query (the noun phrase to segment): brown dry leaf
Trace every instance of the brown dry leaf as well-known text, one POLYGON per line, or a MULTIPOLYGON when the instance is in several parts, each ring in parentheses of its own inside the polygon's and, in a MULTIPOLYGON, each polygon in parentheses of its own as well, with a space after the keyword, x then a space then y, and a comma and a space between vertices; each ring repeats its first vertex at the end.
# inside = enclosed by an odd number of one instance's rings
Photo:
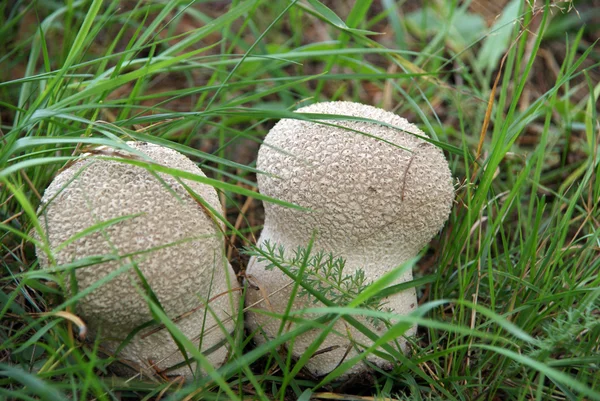
POLYGON ((60 317, 69 321, 76 325, 79 331, 78 335, 80 340, 84 340, 87 334, 87 327, 83 320, 79 317, 71 312, 63 311, 56 312, 49 312, 40 314, 40 316, 55 316, 60 317))

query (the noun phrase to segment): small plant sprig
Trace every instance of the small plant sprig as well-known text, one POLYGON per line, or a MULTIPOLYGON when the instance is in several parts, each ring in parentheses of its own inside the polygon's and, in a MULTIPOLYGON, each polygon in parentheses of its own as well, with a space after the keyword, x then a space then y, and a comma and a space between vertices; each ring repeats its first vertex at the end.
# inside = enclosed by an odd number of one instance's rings
MULTIPOLYGON (((292 251, 291 255, 286 256, 284 247, 266 240, 259 248, 246 248, 245 253, 251 256, 255 256, 259 262, 267 262, 266 269, 270 270, 280 267, 286 268, 307 286, 311 287, 339 306, 346 306, 370 285, 371 281, 367 280, 363 269, 358 269, 352 274, 346 274, 345 269, 345 259, 330 252, 319 251, 307 256, 307 248, 299 247, 292 251), (303 276, 299 277, 301 271, 303 276)), ((374 296, 368 299, 360 306, 366 309, 383 311, 385 303, 381 297, 374 296)), ((307 291, 302 285, 299 290, 299 296, 308 298, 313 304, 320 302, 307 291)), ((377 327, 381 319, 370 317, 366 318, 377 327)), ((384 311, 390 311, 387 307, 384 311)))

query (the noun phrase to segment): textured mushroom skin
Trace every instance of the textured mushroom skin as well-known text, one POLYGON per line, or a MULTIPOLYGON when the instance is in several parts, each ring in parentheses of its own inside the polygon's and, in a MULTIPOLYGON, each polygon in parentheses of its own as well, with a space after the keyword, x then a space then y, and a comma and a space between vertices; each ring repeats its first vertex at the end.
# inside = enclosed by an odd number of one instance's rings
MULTIPOLYGON (((223 255, 223 238, 217 223, 173 176, 160 173, 158 178, 143 167, 88 156, 78 161, 58 175, 46 190, 40 208, 40 219, 57 264, 67 264, 89 256, 106 255, 121 256, 119 260, 76 269, 77 290, 81 292, 118 268, 135 263, 142 273, 167 314, 172 320, 185 313, 197 309, 193 314, 175 322, 182 332, 197 344, 197 337, 203 333, 202 350, 208 349, 222 342, 225 337, 214 318, 203 306, 208 299, 236 287, 235 274, 223 255), (87 235, 56 251, 57 246, 76 234, 96 224, 120 217, 140 214, 87 235)), ((143 287, 134 269, 130 267, 126 271, 83 297, 77 304, 77 311, 87 324, 92 337, 101 335, 103 346, 112 353, 132 330, 153 319, 147 303, 141 295, 143 287)), ((132 362, 147 373, 166 369, 184 360, 166 328, 147 336, 156 325, 139 332, 121 352, 119 358, 132 362), (156 363, 156 369, 150 367, 151 363, 156 363)), ((198 175, 205 176, 191 160, 174 150, 142 142, 128 142, 129 146, 148 156, 150 160, 111 149, 104 149, 104 156, 133 158, 152 162, 198 175)), ((239 293, 235 290, 210 302, 210 306, 230 333, 235 322, 226 318, 236 315, 239 293)), ((216 210, 220 210, 220 203, 213 187, 184 179, 189 187, 216 210)), ((208 356, 213 365, 219 366, 226 360, 228 351, 224 345, 208 356)), ((167 373, 192 377, 191 369, 185 366, 167 373)), ((41 267, 49 267, 47 255, 37 248, 41 267)))
MULTIPOLYGON (((371 282, 416 255, 442 227, 449 215, 454 196, 452 178, 446 159, 440 149, 413 135, 426 136, 422 131, 399 116, 371 106, 348 102, 326 102, 302 108, 297 112, 345 115, 379 121, 402 129, 398 130, 374 123, 343 120, 326 120, 326 124, 334 124, 362 132, 368 135, 304 120, 284 119, 277 123, 266 137, 258 155, 257 168, 268 174, 258 176, 258 185, 262 194, 309 208, 310 212, 292 209, 269 203, 265 204, 265 225, 258 242, 259 246, 266 241, 284 246, 288 253, 300 246, 306 247, 314 231, 317 235, 312 249, 331 252, 346 259, 345 273, 349 275, 362 268, 371 282)), ((340 321, 334 328, 340 335, 330 334, 320 348, 339 347, 311 358, 306 367, 317 376, 329 373, 343 360, 349 343, 346 326, 340 321)), ((246 272, 268 295, 289 284, 290 279, 277 269, 267 270, 264 263, 252 258, 246 272)), ((411 289, 387 298, 385 306, 401 316, 410 313, 417 305, 415 290, 411 289)), ((246 323, 252 331, 262 327, 268 339, 277 335, 281 321, 252 311, 247 314, 246 323)), ((274 311, 282 314, 288 304, 292 286, 268 297, 274 311)), ((295 339, 293 353, 300 357, 318 334, 315 330, 295 339)), ((245 305, 268 310, 260 290, 249 288, 245 305)), ((372 342, 354 329, 350 329, 352 339, 368 346, 372 342)), ((366 364, 356 364, 345 376, 367 369, 366 364)), ((371 356, 370 361, 384 367, 390 365, 383 359, 371 356)), ((397 282, 411 281, 413 272, 407 271, 397 282)), ((302 309, 307 301, 296 299, 293 309, 302 309)), ((398 339, 402 349, 406 349, 405 339, 398 339)), ((385 329, 368 325, 376 333, 385 329)), ((416 330, 413 326, 405 335, 413 335, 416 330)), ((259 333, 255 338, 260 342, 266 341, 259 333)), ((353 348, 345 359, 357 354, 353 348)))

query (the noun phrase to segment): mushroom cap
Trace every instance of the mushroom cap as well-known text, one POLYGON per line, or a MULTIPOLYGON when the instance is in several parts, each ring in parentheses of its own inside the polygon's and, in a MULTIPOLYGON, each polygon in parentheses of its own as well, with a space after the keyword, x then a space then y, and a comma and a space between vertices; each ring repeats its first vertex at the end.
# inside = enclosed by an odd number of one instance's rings
MULTIPOLYGON (((258 186, 263 195, 297 204, 310 210, 297 210, 265 202, 265 225, 258 242, 259 246, 266 241, 284 246, 287 255, 299 247, 306 247, 315 232, 313 250, 331 252, 346 259, 344 274, 352 274, 361 268, 369 280, 373 281, 415 256, 442 227, 449 215, 454 196, 452 178, 448 164, 441 150, 418 136, 427 137, 424 133, 405 119, 394 114, 371 106, 348 102, 325 102, 301 108, 297 112, 341 115, 372 120, 382 123, 344 119, 313 121, 302 119, 283 119, 274 126, 265 138, 257 159, 257 168, 267 173, 258 176, 258 186)), ((269 300, 274 312, 283 313, 290 297, 292 286, 285 287, 291 280, 277 269, 267 270, 266 263, 253 258, 246 272, 263 291, 248 289, 246 303, 256 309, 269 310, 269 305, 263 301, 263 293, 272 294, 269 300)), ((339 348, 314 356, 306 365, 316 375, 328 374, 343 360, 357 354, 355 348, 346 356, 346 349, 349 343, 346 326, 340 321, 334 328, 339 334, 331 333, 321 346, 322 350, 337 344, 339 348)), ((417 306, 416 292, 412 289, 387 297, 385 306, 400 315, 407 314, 417 306)), ((245 321, 252 331, 262 327, 267 337, 275 337, 281 321, 257 312, 249 312, 245 321)), ((295 339, 293 353, 300 356, 319 333, 310 332, 295 339)), ((349 333, 356 342, 367 345, 372 342, 352 328, 349 333)), ((356 364, 345 376, 368 369, 365 364, 356 364)), ((382 366, 390 365, 383 359, 372 356, 368 360, 382 366)), ((311 305, 299 298, 293 307, 297 310, 311 305)), ((412 271, 407 271, 397 282, 412 280, 412 271)), ((401 338, 400 347, 406 351, 406 342, 401 338)), ((405 335, 413 335, 417 328, 411 328, 405 335)), ((367 324, 375 333, 382 330, 367 324)), ((267 341, 257 334, 257 342, 267 341)))
MULTIPOLYGON (((126 270, 85 295, 77 304, 77 312, 86 322, 92 336, 101 335, 104 347, 111 353, 135 328, 154 319, 142 294, 146 291, 133 266, 139 269, 166 313, 186 336, 196 342, 198 336, 202 337, 202 349, 217 348, 207 358, 218 367, 227 360, 227 347, 218 345, 226 338, 212 314, 204 311, 208 300, 224 292, 230 292, 207 303, 229 332, 233 330, 236 313, 239 293, 230 289, 236 287, 235 274, 224 257, 222 227, 188 191, 181 181, 215 210, 221 209, 216 192, 211 186, 188 180, 180 180, 168 174, 151 172, 143 167, 87 155, 59 174, 45 191, 40 208, 40 220, 57 264, 61 265, 100 255, 109 256, 116 259, 75 269, 78 292, 85 291, 118 269, 126 270), (66 241, 90 228, 90 233, 63 246, 66 241), (126 218, 114 224, 101 224, 120 217, 126 218), (182 319, 174 318, 194 311, 182 319)), ((148 368, 147 374, 155 371, 149 365, 155 362, 159 371, 184 361, 166 328, 148 335, 157 325, 138 332, 118 356, 133 363, 138 368, 148 368)), ((144 160, 204 177, 202 171, 187 157, 171 149, 143 142, 127 142, 128 146, 142 154, 136 155, 120 150, 105 148, 101 150, 103 156, 144 160)), ((48 258, 41 249, 36 249, 42 268, 49 267, 48 258)), ((167 373, 192 377, 190 369, 185 366, 167 373)))
POLYGON ((266 173, 258 176, 258 185, 262 194, 293 203, 312 210, 310 213, 270 203, 265 203, 265 227, 272 236, 281 236, 286 242, 297 242, 304 246, 314 230, 324 247, 343 254, 358 247, 361 251, 384 248, 408 258, 416 255, 442 227, 449 215, 454 196, 451 172, 442 151, 435 146, 416 136, 427 137, 423 132, 403 118, 379 108, 351 102, 324 102, 301 108, 296 112, 341 115, 375 120, 401 129, 396 129, 370 122, 346 120, 322 120, 327 124, 334 124, 340 127, 334 127, 307 120, 283 119, 271 129, 259 151, 257 167, 266 173))

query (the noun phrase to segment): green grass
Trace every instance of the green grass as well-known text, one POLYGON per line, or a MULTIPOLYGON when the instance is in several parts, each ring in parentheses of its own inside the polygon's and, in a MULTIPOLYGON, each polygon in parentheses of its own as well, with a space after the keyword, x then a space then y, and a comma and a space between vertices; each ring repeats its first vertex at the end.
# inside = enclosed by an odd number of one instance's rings
MULTIPOLYGON (((599 94, 596 8, 560 11, 556 5, 511 1, 490 27, 464 3, 430 2, 423 8, 406 10, 403 2, 340 2, 330 9, 315 0, 281 2, 254 0, 224 2, 162 1, 0 1, 0 229, 2 264, 0 303, 0 398, 25 400, 212 399, 323 399, 349 393, 409 400, 600 400, 600 183, 598 101, 599 94), (191 157, 211 177, 203 180, 220 191, 227 213, 217 216, 227 223, 227 235, 236 235, 234 268, 246 267, 238 249, 251 246, 262 221, 257 200, 241 214, 248 196, 269 201, 255 192, 256 149, 270 127, 300 105, 325 100, 353 100, 390 109, 419 125, 446 154, 457 182, 456 204, 444 229, 414 265, 415 281, 388 289, 396 270, 343 304, 333 302, 295 274, 308 266, 277 266, 296 279, 296 289, 321 301, 310 311, 322 316, 312 321, 293 311, 282 318, 296 322, 294 328, 269 343, 253 348, 251 335, 240 330, 227 339, 234 350, 227 366, 191 383, 123 379, 108 374, 107 367, 114 359, 99 352, 99 342, 80 342, 72 329, 78 320, 64 311, 77 300, 62 299, 63 273, 100 262, 92 259, 42 270, 35 259, 35 245, 48 248, 34 233, 42 227, 36 212, 41 195, 59 169, 85 150, 98 145, 123 147, 123 140, 142 140, 170 147, 191 157), (335 379, 366 354, 347 361, 323 379, 300 374, 306 357, 294 362, 281 348, 298 334, 320 327, 327 333, 340 318, 376 341, 395 364, 392 372, 376 371, 369 386, 340 385, 335 379), (420 299, 419 310, 390 327, 381 338, 359 322, 358 315, 383 320, 393 317, 386 311, 360 307, 373 296, 389 295, 409 286, 415 286, 420 299), (420 326, 409 355, 404 355, 389 344, 414 323, 420 326)), ((148 305, 192 358, 205 367, 205 358, 149 297, 148 305)), ((200 180, 179 171, 127 160, 155 171, 200 180)))

